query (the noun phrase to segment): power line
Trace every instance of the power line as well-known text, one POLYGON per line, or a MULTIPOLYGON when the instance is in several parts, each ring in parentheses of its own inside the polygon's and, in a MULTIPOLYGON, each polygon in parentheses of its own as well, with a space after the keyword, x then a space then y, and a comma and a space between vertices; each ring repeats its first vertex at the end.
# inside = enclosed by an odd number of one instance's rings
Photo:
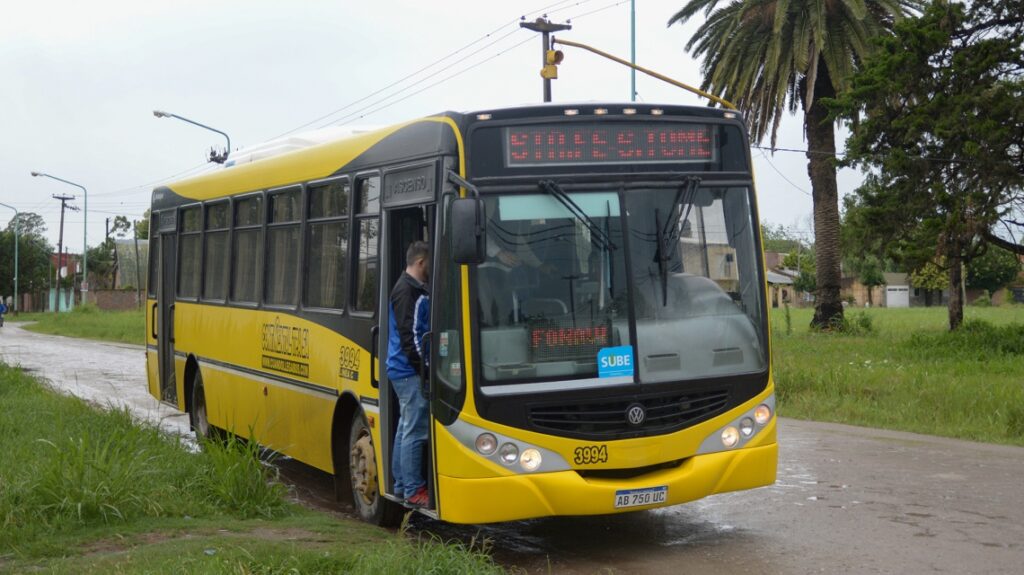
POLYGON ((377 108, 357 117, 346 116, 341 120, 346 120, 344 123, 336 125, 343 125, 352 121, 357 120, 380 111, 414 96, 458 76, 502 55, 507 52, 515 49, 535 39, 531 36, 516 44, 460 71, 440 80, 406 96, 377 108))
POLYGON ((630 0, 619 0, 619 1, 591 11, 571 18, 573 20, 578 20, 583 18, 609 9, 620 5, 625 3, 630 0))
MULTIPOLYGON (((453 68, 456 63, 447 66, 405 87, 340 118, 319 126, 321 128, 331 125, 344 125, 352 121, 360 119, 380 111, 451 79, 456 77, 526 43, 530 39, 526 39, 503 50, 483 60, 461 70, 404 97, 360 115, 360 113, 386 101, 411 88, 435 77, 444 71, 453 68)), ((479 54, 489 47, 493 46, 521 29, 517 28, 512 32, 508 33, 471 53, 469 58, 479 54)), ((582 15, 571 17, 577 19, 622 4, 628 0, 620 0, 615 3, 582 15)), ((585 4, 592 0, 583 0, 571 6, 557 10, 559 11, 585 4)))
MULTIPOLYGON (((279 138, 317 123, 369 99, 422 73, 455 56, 469 48, 487 39, 501 30, 518 22, 518 19, 512 19, 480 37, 438 59, 395 81, 363 97, 349 103, 342 107, 280 134, 270 139, 279 138)), ((565 4, 568 0, 563 0, 526 14, 535 14, 565 4)), ((472 56, 510 35, 509 33, 471 54, 472 56)), ((456 64, 452 64, 413 84, 414 86, 444 70, 448 69, 456 64)), ((412 86, 408 86, 383 99, 394 96, 412 86)), ((592 0, 582 0, 573 6, 584 4, 592 0)), ((363 108, 371 107, 383 100, 379 100, 363 108)), ((329 125, 342 121, 335 120, 325 125, 329 125)), ((555 11, 566 9, 562 7, 555 11)), ((518 32, 519 27, 513 31, 518 32)))
MULTIPOLYGON (((762 151, 767 150, 774 152, 784 152, 799 153, 824 156, 828 157, 841 158, 849 155, 846 151, 832 152, 803 149, 765 147, 751 144, 751 147, 762 151)), ((979 163, 971 160, 966 160, 928 156, 921 154, 906 154, 909 157, 926 160, 926 161, 963 164, 973 164, 979 163)), ((885 157, 885 154, 864 154, 870 157, 881 158, 885 157)))
MULTIPOLYGON (((373 113, 372 112, 353 118, 360 113, 402 93, 435 77, 441 73, 454 67, 460 62, 456 62, 442 68, 437 71, 406 86, 401 89, 371 103, 340 118, 318 126, 321 128, 332 125, 343 125, 354 119, 361 118, 373 113)), ((504 50, 496 55, 486 59, 444 79, 442 82, 455 77, 482 64, 507 51, 522 45, 525 41, 504 50)), ((512 35, 521 31, 519 27, 492 42, 473 52, 468 57, 472 57, 512 35)), ((378 108, 375 112, 420 93, 425 90, 419 90, 386 106, 378 108)), ((439 82, 427 86, 427 88, 436 86, 439 82)))
POLYGON ((781 177, 794 188, 808 196, 813 198, 813 195, 802 188, 798 186, 782 173, 767 157, 762 150, 761 152, 761 156, 777 174, 781 177))

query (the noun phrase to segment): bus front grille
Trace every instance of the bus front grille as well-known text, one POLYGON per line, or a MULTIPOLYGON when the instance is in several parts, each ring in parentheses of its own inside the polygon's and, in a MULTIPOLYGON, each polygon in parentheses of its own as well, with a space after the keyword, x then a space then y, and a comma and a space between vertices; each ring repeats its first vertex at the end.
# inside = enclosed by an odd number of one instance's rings
POLYGON ((673 432, 707 419, 723 411, 728 401, 728 390, 718 390, 634 398, 629 398, 560 404, 537 405, 530 408, 529 413, 531 424, 539 430, 552 431, 575 437, 597 439, 608 439, 646 436, 673 432), (637 405, 643 406, 644 420, 640 424, 630 423, 628 411, 637 405))

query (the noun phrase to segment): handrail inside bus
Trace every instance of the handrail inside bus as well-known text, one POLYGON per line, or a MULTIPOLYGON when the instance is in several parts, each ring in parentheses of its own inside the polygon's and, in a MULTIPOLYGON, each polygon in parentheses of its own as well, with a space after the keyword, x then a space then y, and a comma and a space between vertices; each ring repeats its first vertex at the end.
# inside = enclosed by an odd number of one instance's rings
POLYGON ((668 83, 686 90, 717 103, 731 110, 737 110, 737 106, 726 100, 653 71, 607 53, 585 44, 556 38, 552 38, 552 43, 575 47, 583 49, 631 68, 668 83))

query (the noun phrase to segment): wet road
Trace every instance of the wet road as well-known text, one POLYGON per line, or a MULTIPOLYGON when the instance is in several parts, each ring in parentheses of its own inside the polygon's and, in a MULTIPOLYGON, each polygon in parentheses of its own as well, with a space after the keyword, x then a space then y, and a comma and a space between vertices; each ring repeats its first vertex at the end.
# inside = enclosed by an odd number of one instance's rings
MULTIPOLYGON (((998 446, 871 429, 782 419, 779 427, 780 447, 779 479, 775 486, 746 492, 721 495, 669 509, 601 517, 543 519, 486 526, 451 526, 417 516, 412 522, 412 530, 465 541, 487 539, 497 560, 530 573, 978 573, 1016 573, 1024 571, 1024 448, 998 446)), ((0 360, 22 366, 50 380, 55 387, 101 404, 125 405, 172 432, 187 433, 187 418, 159 404, 146 394, 143 348, 30 334, 9 323, 0 330, 0 360)), ((303 501, 343 514, 334 502, 328 475, 287 460, 279 465, 303 501)))

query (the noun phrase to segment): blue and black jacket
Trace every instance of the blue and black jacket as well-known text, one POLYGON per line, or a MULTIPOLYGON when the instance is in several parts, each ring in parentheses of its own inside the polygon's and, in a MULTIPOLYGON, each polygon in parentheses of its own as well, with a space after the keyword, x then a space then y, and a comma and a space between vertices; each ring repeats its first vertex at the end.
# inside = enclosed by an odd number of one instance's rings
POLYGON ((421 365, 430 359, 428 349, 422 349, 424 335, 429 331, 430 309, 430 300, 427 287, 404 271, 392 290, 389 303, 388 334, 388 350, 386 362, 387 375, 391 379, 400 379, 419 374, 421 365))

